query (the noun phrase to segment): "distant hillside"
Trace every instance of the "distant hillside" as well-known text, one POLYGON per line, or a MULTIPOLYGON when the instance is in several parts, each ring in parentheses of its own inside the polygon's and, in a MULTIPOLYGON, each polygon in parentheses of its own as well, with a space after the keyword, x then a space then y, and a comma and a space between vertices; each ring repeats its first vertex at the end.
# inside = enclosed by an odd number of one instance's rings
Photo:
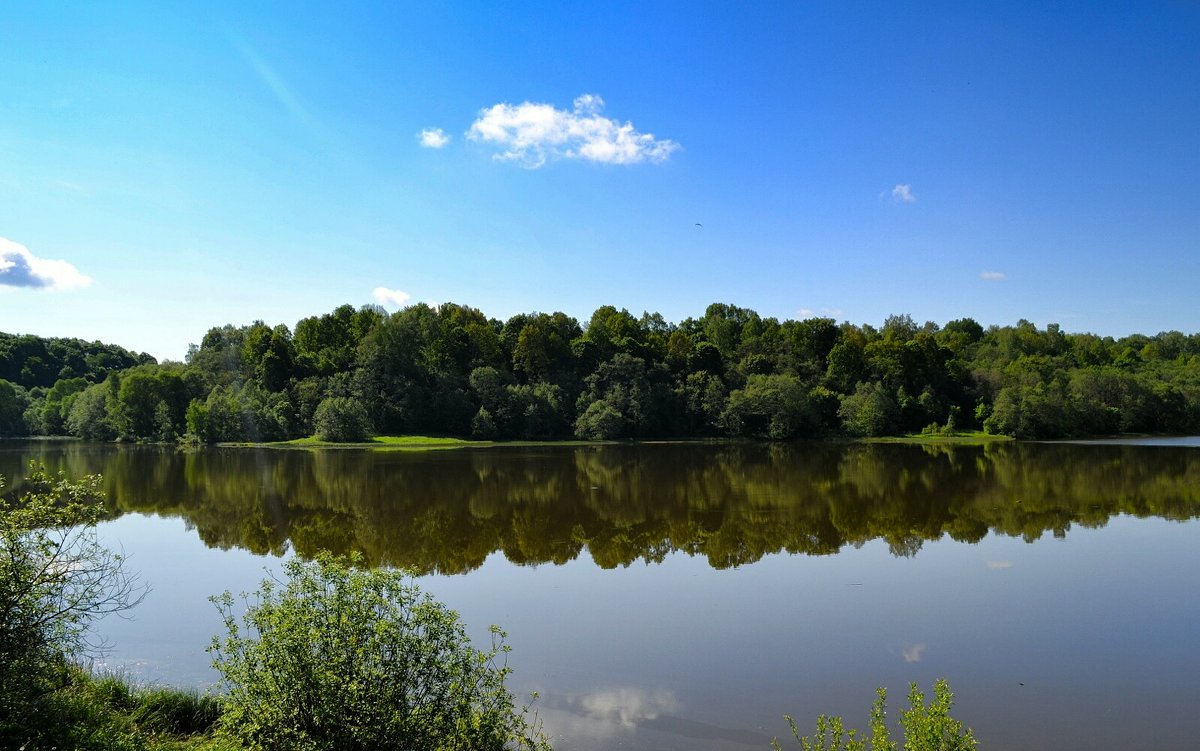
POLYGON ((59 380, 82 377, 91 382, 103 381, 110 372, 119 371, 138 365, 156 362, 155 358, 145 353, 136 354, 118 346, 72 338, 45 338, 32 335, 20 335, 0 333, 0 379, 26 388, 51 387, 59 380))

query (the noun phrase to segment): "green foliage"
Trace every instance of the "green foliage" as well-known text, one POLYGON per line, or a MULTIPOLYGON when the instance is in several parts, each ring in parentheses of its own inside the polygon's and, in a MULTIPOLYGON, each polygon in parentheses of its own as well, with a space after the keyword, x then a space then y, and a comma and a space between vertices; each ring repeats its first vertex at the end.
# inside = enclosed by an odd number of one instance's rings
POLYGON ((32 335, 17 335, 0 333, 0 379, 28 388, 52 386, 56 382, 64 379, 83 378, 90 382, 103 381, 107 374, 154 361, 154 357, 144 353, 136 354, 118 346, 67 338, 45 338, 32 335))
POLYGON ((486 650, 474 649, 455 613, 425 595, 400 571, 366 570, 324 554, 313 562, 289 561, 286 583, 266 580, 248 604, 241 623, 235 616, 235 600, 229 593, 214 599, 229 631, 224 640, 214 639, 211 650, 228 692, 220 726, 249 749, 289 749, 353 751, 357 749, 463 749, 548 748, 524 709, 517 707, 504 682, 510 670, 503 661, 508 650, 498 629, 492 628, 493 646, 486 650))
POLYGON ((17 389, 11 384, 4 380, 0 380, 0 437, 25 435, 27 431, 24 416, 25 407, 19 397, 17 389))
POLYGON ((597 308, 584 325, 561 312, 517 314, 503 324, 466 305, 437 305, 415 304, 388 316, 381 308, 341 306, 330 313, 297 321, 294 337, 285 325, 215 326, 189 351, 186 365, 59 358, 44 341, 0 335, 0 376, 15 384, 11 392, 0 385, 0 435, 67 432, 93 440, 166 440, 185 431, 192 442, 287 440, 314 434, 316 409, 327 398, 357 398, 370 416, 373 429, 385 434, 436 434, 507 439, 698 437, 725 435, 785 439, 837 431, 868 436, 908 434, 936 424, 1030 439, 1130 432, 1188 433, 1200 430, 1200 334, 1173 332, 1117 338, 1065 333, 1053 323, 1040 330, 1028 321, 985 329, 971 318, 918 325, 909 315, 890 315, 879 329, 821 318, 779 321, 731 304, 711 304, 702 317, 671 324, 655 313, 634 314, 608 305, 597 308))
MULTIPOLYGON (((945 679, 935 681, 935 697, 927 706, 924 695, 918 690, 916 683, 910 684, 909 709, 902 711, 900 722, 904 735, 904 751, 968 751, 976 747, 976 741, 970 729, 964 730, 961 722, 951 718, 949 712, 953 703, 953 696, 945 679)), ((842 717, 821 715, 817 719, 817 732, 812 736, 802 737, 793 718, 786 717, 792 733, 803 751, 896 751, 897 745, 891 738, 886 719, 886 689, 879 688, 870 713, 870 736, 853 729, 846 731, 842 717)), ((782 747, 777 739, 772 742, 773 749, 780 751, 782 747)))
POLYGON ((332 397, 321 402, 314 415, 315 436, 318 440, 333 442, 361 442, 367 439, 371 432, 370 420, 365 409, 359 400, 347 397, 332 397))
POLYGON ((726 407, 720 419, 727 431, 734 435, 760 436, 778 440, 816 434, 821 427, 821 416, 811 409, 808 392, 800 378, 788 375, 766 375, 757 374, 748 376, 745 388, 735 390, 729 394, 726 407))
POLYGON ((608 401, 601 399, 591 403, 577 420, 575 426, 575 435, 579 438, 587 440, 615 440, 625 437, 626 422, 622 415, 608 401))
POLYGON ((854 393, 843 398, 839 410, 839 415, 847 432, 860 436, 878 436, 890 434, 898 427, 899 407, 895 398, 881 382, 864 382, 859 384, 854 393))
POLYGON ((91 440, 114 440, 117 436, 117 432, 110 419, 108 406, 110 389, 105 383, 91 385, 75 398, 66 419, 66 428, 72 435, 91 440))
POLYGON ((36 468, 26 480, 21 493, 0 499, 0 747, 18 747, 55 730, 59 696, 75 679, 74 663, 92 654, 94 646, 88 639, 89 627, 98 617, 134 606, 143 592, 124 568, 122 557, 99 544, 93 528, 103 512, 97 475, 75 483, 36 468))
POLYGON ((182 751, 189 749, 216 751, 232 751, 236 746, 213 739, 211 733, 221 709, 220 700, 194 692, 162 688, 139 688, 119 676, 95 676, 78 667, 72 666, 65 670, 70 679, 67 686, 42 698, 38 724, 29 728, 22 745, 13 747, 33 751, 38 750, 71 749, 75 751, 182 751))

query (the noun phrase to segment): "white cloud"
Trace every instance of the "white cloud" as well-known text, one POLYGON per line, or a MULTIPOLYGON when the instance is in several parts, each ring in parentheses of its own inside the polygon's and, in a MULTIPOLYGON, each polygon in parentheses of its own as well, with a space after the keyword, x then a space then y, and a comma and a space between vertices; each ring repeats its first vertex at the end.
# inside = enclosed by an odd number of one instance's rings
POLYGON ((5 286, 52 290, 65 290, 89 286, 92 282, 91 278, 79 272, 74 265, 62 260, 49 260, 36 257, 25 246, 0 237, 0 286, 5 286))
POLYGON ((1013 562, 1008 560, 996 560, 987 562, 987 567, 992 570, 1001 570, 1010 568, 1013 566, 1013 562))
POLYGON ((906 663, 915 663, 921 661, 923 653, 928 646, 924 643, 918 643, 904 649, 902 653, 906 663))
POLYGON ((805 320, 820 317, 836 318, 843 313, 842 309, 826 307, 821 307, 818 312, 808 308, 802 308, 796 312, 797 320, 805 320))
POLYGON ((437 149, 441 149, 450 143, 451 137, 444 132, 442 128, 426 128, 421 131, 418 136, 421 146, 426 148, 437 149))
POLYGON ((898 184, 892 188, 891 194, 894 200, 901 203, 915 203, 917 199, 909 184, 898 184))
POLYGON ((381 305, 394 307, 398 308, 403 306, 411 297, 408 293, 400 290, 391 289, 380 286, 373 289, 373 298, 381 305))
POLYGON ((672 140, 657 139, 651 134, 638 132, 630 122, 622 123, 600 115, 605 102, 597 95, 585 94, 574 100, 572 111, 560 110, 549 104, 526 102, 516 105, 501 102, 481 111, 467 133, 470 139, 496 145, 504 150, 492 155, 495 160, 512 161, 532 169, 542 166, 549 158, 579 159, 610 164, 633 164, 648 161, 657 163, 666 160, 680 145, 672 140))
POLYGON ((995 271, 984 271, 979 274, 981 280, 996 281, 1002 280, 1006 278, 1006 273, 995 271))

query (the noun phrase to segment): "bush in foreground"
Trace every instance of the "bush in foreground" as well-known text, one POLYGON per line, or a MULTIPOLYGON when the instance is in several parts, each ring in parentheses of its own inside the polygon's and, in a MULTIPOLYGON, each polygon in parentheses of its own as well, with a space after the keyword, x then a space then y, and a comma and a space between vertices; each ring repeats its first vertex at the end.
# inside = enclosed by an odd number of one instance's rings
POLYGON ((455 613, 423 593, 400 571, 365 570, 326 555, 312 562, 291 561, 286 565, 287 582, 264 581, 239 622, 234 613, 235 600, 229 593, 214 599, 228 630, 225 640, 215 639, 210 650, 228 692, 220 722, 223 730, 251 749, 357 750, 384 749, 487 751, 514 748, 549 749, 526 708, 517 706, 504 683, 510 670, 504 662, 503 633, 493 627, 493 646, 487 650, 474 649, 455 613))
MULTIPOLYGON (((909 700, 910 708, 901 712, 900 724, 904 732, 904 751, 969 751, 976 747, 976 741, 970 729, 963 730, 962 723, 950 717, 949 711, 953 703, 953 695, 945 679, 935 681, 935 697, 927 706, 924 695, 918 690, 916 683, 910 684, 909 700)), ((817 718, 817 734, 802 738, 792 717, 786 717, 793 735, 804 751, 879 751, 896 751, 896 742, 891 740, 886 720, 886 689, 879 688, 870 715, 870 734, 869 739, 856 730, 846 730, 841 717, 822 715, 817 718)), ((771 744, 775 751, 781 751, 780 743, 776 740, 771 744)))
POLYGON ((27 479, 22 493, 0 499, 0 748, 27 748, 52 747, 64 729, 63 708, 69 690, 82 673, 75 665, 95 654, 97 647, 88 637, 91 623, 104 615, 135 606, 145 591, 125 569, 122 557, 101 545, 93 529, 103 513, 98 475, 76 483, 48 475, 44 469, 35 469, 27 479))

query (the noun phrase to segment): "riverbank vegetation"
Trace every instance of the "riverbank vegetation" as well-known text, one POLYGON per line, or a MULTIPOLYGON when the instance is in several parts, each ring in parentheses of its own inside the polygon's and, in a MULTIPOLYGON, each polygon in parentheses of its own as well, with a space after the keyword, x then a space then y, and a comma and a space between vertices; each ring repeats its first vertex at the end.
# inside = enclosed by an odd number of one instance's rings
POLYGON ((1041 330, 1027 321, 985 328, 970 318, 919 325, 906 315, 891 316, 879 328, 819 318, 779 321, 733 305, 712 304, 701 317, 668 324, 660 315, 600 307, 585 324, 562 313, 522 313, 502 322, 467 306, 417 304, 389 315, 379 307, 344 307, 299 321, 293 329, 261 323, 213 328, 189 352, 185 363, 160 363, 113 348, 99 354, 63 355, 61 341, 2 335, 0 351, 0 435, 65 434, 100 440, 280 441, 312 436, 331 442, 360 441, 370 434, 424 434, 483 440, 609 439, 730 436, 782 439, 836 435, 880 436, 972 430, 1020 438, 1050 438, 1127 433, 1194 433, 1200 430, 1200 334, 1173 332, 1115 338, 1064 332, 1054 323, 1041 330))
POLYGON ((88 751, 165 751, 169 749, 307 749, 311 751, 388 748, 461 750, 550 749, 533 714, 518 706, 504 684, 509 673, 503 632, 493 627, 491 648, 475 649, 455 613, 426 595, 402 571, 362 569, 359 560, 320 555, 313 563, 289 562, 286 583, 266 579, 239 619, 230 593, 214 599, 228 629, 224 639, 215 638, 210 651, 223 679, 220 694, 209 695, 158 688, 135 688, 117 676, 94 676, 83 666, 100 649, 91 639, 90 626, 98 617, 135 607, 145 590, 126 569, 123 557, 100 544, 93 528, 103 513, 98 476, 76 483, 36 470, 15 493, 0 497, 0 747, 31 751, 67 748, 88 751))
MULTIPOLYGON (((940 679, 935 682, 933 699, 927 704, 924 695, 915 683, 910 684, 909 709, 901 711, 899 724, 903 734, 905 751, 969 751, 975 748, 977 742, 972 732, 950 716, 953 700, 953 695, 946 680, 940 679)), ((801 736, 798 726, 790 716, 786 718, 795 739, 803 751, 869 751, 897 751, 896 741, 892 740, 886 716, 886 690, 880 687, 870 713, 869 734, 853 729, 847 730, 842 717, 822 715, 817 718, 817 732, 812 736, 801 736)), ((777 738, 772 744, 774 751, 783 751, 777 738)))

